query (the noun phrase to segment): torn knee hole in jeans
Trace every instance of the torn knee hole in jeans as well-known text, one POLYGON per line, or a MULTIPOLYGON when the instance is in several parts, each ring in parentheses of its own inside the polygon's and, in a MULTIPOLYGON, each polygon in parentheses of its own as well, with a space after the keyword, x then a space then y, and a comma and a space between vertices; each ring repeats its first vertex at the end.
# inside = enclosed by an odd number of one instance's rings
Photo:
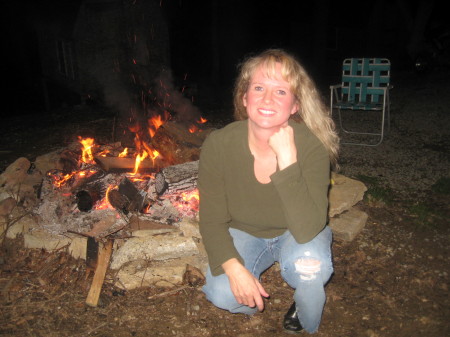
POLYGON ((303 280, 314 280, 317 276, 321 269, 321 261, 318 260, 309 256, 308 251, 304 254, 308 256, 299 258, 295 263, 295 266, 296 272, 300 274, 300 279, 303 280))

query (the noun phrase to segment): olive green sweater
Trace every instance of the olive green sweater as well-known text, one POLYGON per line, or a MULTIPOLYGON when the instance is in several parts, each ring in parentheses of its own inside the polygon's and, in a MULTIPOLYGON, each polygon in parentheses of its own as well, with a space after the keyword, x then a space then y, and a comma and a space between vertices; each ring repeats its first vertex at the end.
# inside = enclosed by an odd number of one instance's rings
POLYGON ((207 253, 211 270, 214 276, 224 272, 221 265, 230 258, 242 260, 235 248, 228 230, 231 227, 244 231, 256 237, 271 238, 281 235, 288 229, 298 243, 305 243, 314 238, 326 226, 328 203, 328 190, 330 179, 330 165, 328 153, 322 144, 303 123, 289 122, 293 128, 298 155, 298 161, 284 169, 271 175, 271 182, 267 184, 259 183, 254 174, 254 160, 248 144, 248 121, 234 122, 219 130, 213 131, 207 138, 203 144, 200 157, 198 186, 200 194, 200 230, 207 253))

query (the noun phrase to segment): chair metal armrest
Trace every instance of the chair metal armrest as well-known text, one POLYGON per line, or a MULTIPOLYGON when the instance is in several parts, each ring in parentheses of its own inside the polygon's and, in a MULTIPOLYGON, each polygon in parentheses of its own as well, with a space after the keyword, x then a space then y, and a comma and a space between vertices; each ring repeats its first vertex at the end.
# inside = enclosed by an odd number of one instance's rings
POLYGON ((338 84, 334 85, 330 85, 331 97, 331 98, 333 102, 333 97, 335 97, 337 102, 341 102, 341 99, 338 92, 338 89, 342 88, 342 84, 338 84))
POLYGON ((334 90, 338 88, 342 87, 342 84, 337 84, 335 85, 330 85, 330 89, 334 90))

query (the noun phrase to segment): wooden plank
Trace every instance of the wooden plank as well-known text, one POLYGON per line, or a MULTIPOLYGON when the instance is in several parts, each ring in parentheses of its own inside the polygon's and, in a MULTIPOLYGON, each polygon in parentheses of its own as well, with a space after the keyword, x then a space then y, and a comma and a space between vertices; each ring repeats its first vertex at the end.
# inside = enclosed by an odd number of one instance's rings
POLYGON ((107 240, 103 247, 99 247, 99 252, 97 266, 90 289, 88 295, 86 299, 86 304, 93 307, 97 306, 99 298, 109 263, 112 252, 113 244, 113 240, 107 240))
MULTIPOLYGON (((95 157, 96 162, 104 171, 109 172, 133 172, 135 167, 135 158, 130 158, 108 157, 95 157)), ((158 163, 154 163, 151 159, 146 158, 140 163, 139 168, 139 172, 153 172, 158 170, 154 167, 158 167, 158 163)))

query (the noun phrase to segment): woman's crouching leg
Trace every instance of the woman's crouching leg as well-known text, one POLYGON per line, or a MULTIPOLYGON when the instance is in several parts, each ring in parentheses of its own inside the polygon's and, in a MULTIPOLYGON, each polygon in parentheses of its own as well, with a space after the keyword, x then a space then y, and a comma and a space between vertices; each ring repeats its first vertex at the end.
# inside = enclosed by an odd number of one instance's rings
POLYGON ((326 227, 322 232, 317 235, 314 239, 307 243, 303 244, 294 243, 289 245, 282 257, 282 272, 283 278, 295 289, 294 297, 300 322, 305 330, 310 333, 316 332, 319 327, 326 299, 326 296, 324 287, 330 278, 333 272, 331 249, 332 234, 330 228, 326 227))
POLYGON ((202 289, 205 294, 207 299, 211 302, 217 307, 226 310, 230 311, 232 313, 254 314, 257 312, 257 308, 252 308, 245 305, 239 304, 236 300, 231 290, 228 277, 224 274, 217 276, 213 276, 208 268, 206 279, 206 283, 202 289))

